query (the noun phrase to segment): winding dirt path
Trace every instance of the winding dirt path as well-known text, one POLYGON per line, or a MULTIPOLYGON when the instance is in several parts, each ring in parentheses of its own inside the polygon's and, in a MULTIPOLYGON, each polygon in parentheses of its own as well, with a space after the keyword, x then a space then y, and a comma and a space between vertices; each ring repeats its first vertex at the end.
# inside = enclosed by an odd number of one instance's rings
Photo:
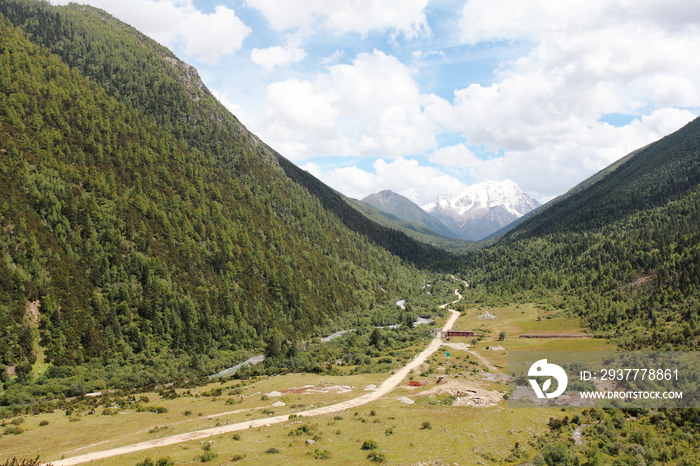
MULTIPOLYGON (((248 421, 161 438, 103 451, 95 452, 51 462, 55 466, 69 466, 140 451, 158 447, 166 446, 252 428, 263 427, 288 421, 290 415, 282 415, 274 417, 248 421)), ((381 384, 377 390, 353 399, 339 403, 319 408, 296 413, 299 417, 310 417, 337 412, 357 407, 378 399, 393 390, 408 374, 413 369, 417 368, 442 346, 442 339, 436 336, 426 348, 404 367, 398 370, 381 384)), ((443 327, 443 331, 450 330, 461 313, 450 310, 451 314, 443 327)), ((462 298, 456 290, 458 297, 454 304, 462 298)), ((440 307, 445 308, 449 304, 440 307)))

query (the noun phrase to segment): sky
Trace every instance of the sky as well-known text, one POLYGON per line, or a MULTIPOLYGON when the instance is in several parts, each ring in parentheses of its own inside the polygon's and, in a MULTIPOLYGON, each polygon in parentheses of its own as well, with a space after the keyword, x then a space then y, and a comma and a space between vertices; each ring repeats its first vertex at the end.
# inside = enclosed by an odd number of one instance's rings
POLYGON ((423 205, 440 194, 457 194, 475 182, 511 179, 540 202, 547 202, 630 152, 670 134, 696 117, 700 111, 700 2, 682 0, 408 0, 260 0, 80 0, 104 10, 155 39, 198 70, 206 86, 246 127, 290 160, 344 194, 358 199, 387 188, 423 205))

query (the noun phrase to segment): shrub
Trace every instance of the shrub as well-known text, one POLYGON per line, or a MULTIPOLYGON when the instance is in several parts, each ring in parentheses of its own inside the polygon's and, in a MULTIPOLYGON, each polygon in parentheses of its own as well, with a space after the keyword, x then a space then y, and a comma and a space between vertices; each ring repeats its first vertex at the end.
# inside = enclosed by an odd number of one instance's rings
POLYGON ((235 454, 231 459, 232 462, 235 462, 243 459, 246 458, 246 454, 235 454))
POLYGON ((327 450, 323 450, 315 449, 315 450, 312 456, 316 459, 327 459, 331 457, 331 453, 327 450))
POLYGON ((372 440, 365 440, 361 448, 363 450, 373 450, 379 447, 376 441, 372 440))
POLYGON ((145 460, 141 462, 136 465, 137 466, 174 466, 175 462, 171 459, 168 457, 162 457, 164 458, 159 458, 155 463, 149 458, 143 459, 145 460))
POLYGON ((237 433, 235 433, 232 438, 236 441, 240 441, 241 439, 241 435, 237 433))
POLYGON ((428 429, 432 429, 432 425, 431 425, 430 421, 423 421, 422 426, 421 424, 421 429, 425 430, 428 429))
POLYGON ((159 432, 164 431, 169 429, 169 427, 167 426, 161 426, 159 427, 155 427, 149 430, 148 433, 150 434, 159 432))
POLYGON ((276 448, 272 447, 265 451, 265 453, 272 454, 276 454, 281 453, 276 448))
POLYGON ((374 462, 380 463, 385 462, 386 458, 384 454, 380 452, 373 451, 366 457, 369 459, 374 462))
POLYGON ((288 436, 301 436, 310 432, 315 429, 318 425, 314 425, 302 424, 302 425, 293 430, 289 432, 288 436))
POLYGON ((167 408, 160 406, 145 406, 138 404, 136 406, 136 412, 148 412, 155 413, 159 414, 168 412, 167 408))
POLYGON ((191 410, 187 409, 186 411, 185 409, 184 415, 187 416, 188 416, 192 414, 191 410))
POLYGON ((49 425, 49 421, 47 420, 42 420, 39 424, 39 426, 44 426, 49 425))
POLYGON ((15 457, 9 458, 3 463, 0 463, 1 466, 37 466, 42 465, 38 455, 35 459, 25 459, 19 460, 15 457))
POLYGON ((216 452, 208 451, 201 455, 200 457, 200 461, 203 462, 208 462, 213 460, 219 456, 216 452))

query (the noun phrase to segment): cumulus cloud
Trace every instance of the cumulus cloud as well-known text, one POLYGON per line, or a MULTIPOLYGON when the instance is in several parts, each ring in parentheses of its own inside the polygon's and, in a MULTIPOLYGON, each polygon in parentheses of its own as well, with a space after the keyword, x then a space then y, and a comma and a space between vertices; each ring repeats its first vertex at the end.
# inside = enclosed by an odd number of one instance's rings
POLYGON ((483 161, 483 165, 476 169, 479 179, 501 179, 510 178, 541 202, 546 202, 555 196, 563 193, 589 176, 611 164, 623 156, 635 150, 655 141, 685 125, 696 117, 690 111, 670 108, 657 110, 649 115, 634 120, 627 126, 615 127, 603 122, 592 127, 581 127, 563 137, 543 143, 532 149, 507 151, 503 156, 483 161))
MULTIPOLYGON (((103 9, 164 45, 169 46, 182 45, 187 56, 196 57, 203 62, 212 65, 217 63, 222 56, 233 55, 241 46, 245 38, 251 33, 251 29, 237 17, 234 10, 222 5, 216 7, 214 13, 204 13, 196 8, 190 0, 121 0, 117 2, 106 0, 82 0, 86 3, 103 9)), ((68 4, 69 0, 57 0, 53 4, 68 4)))
POLYGON ((435 150, 429 158, 429 161, 443 166, 457 168, 481 167, 484 163, 483 160, 479 159, 473 151, 468 148, 462 143, 458 144, 459 145, 443 147, 437 150, 435 150))
POLYGON ((307 152, 303 154, 297 151, 289 158, 312 155, 366 156, 392 158, 425 152, 437 146, 435 134, 439 127, 424 111, 425 105, 434 97, 422 94, 412 76, 413 71, 393 57, 376 50, 372 53, 360 53, 352 63, 328 66, 326 72, 318 73, 307 81, 291 80, 269 84, 267 88, 268 106, 267 116, 258 126, 258 132, 277 147, 292 143, 305 144, 307 152))
MULTIPOLYGON (((429 161, 448 167, 461 168, 470 167, 469 173, 479 179, 512 179, 543 201, 562 192, 631 151, 674 131, 695 117, 690 111, 678 109, 700 107, 700 56, 692 51, 700 50, 700 7, 682 2, 676 6, 687 14, 670 13, 665 2, 646 0, 639 2, 596 0, 573 0, 569 2, 502 0, 469 0, 463 7, 460 20, 461 40, 467 44, 501 41, 523 41, 532 45, 529 52, 513 61, 501 63, 491 84, 471 84, 455 90, 453 100, 424 95, 424 114, 447 131, 461 133, 466 143, 432 150, 429 161), (615 127, 603 122, 604 116, 612 113, 638 115, 628 126, 615 127), (479 161, 469 148, 478 146, 501 156, 479 161)), ((424 58, 423 52, 416 51, 413 58, 424 58)))
POLYGON ((365 35, 371 31, 392 31, 395 35, 402 34, 407 37, 414 37, 421 33, 429 32, 428 23, 424 12, 429 0, 406 0, 402 2, 395 2, 388 0, 351 0, 339 1, 317 0, 246 0, 246 4, 261 11, 273 29, 280 30, 318 26, 338 34, 353 32, 365 35))
POLYGON ((255 63, 259 65, 264 69, 268 71, 278 66, 285 66, 302 61, 307 55, 304 49, 300 47, 301 41, 298 36, 290 36, 287 41, 285 47, 275 46, 263 49, 254 48, 251 52, 251 60, 255 63))
POLYGON ((427 203, 440 194, 458 192, 464 190, 467 185, 433 167, 422 165, 415 159, 400 158, 388 162, 383 159, 378 159, 373 163, 374 174, 354 166, 335 169, 322 174, 316 165, 306 169, 331 186, 350 197, 360 199, 370 194, 381 190, 388 189, 405 196, 420 205, 427 203))

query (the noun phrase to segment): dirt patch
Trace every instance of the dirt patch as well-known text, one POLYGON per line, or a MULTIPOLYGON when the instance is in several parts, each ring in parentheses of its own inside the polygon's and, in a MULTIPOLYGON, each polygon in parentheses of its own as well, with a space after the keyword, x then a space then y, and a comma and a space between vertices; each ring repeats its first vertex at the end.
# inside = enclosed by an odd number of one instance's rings
POLYGON ((32 327, 37 328, 39 321, 39 309, 41 304, 39 299, 32 302, 28 301, 27 300, 25 310, 25 317, 27 321, 32 327))
POLYGON ((294 387, 277 392, 270 392, 273 393, 280 393, 274 396, 280 396, 283 394, 298 394, 307 393, 311 394, 328 393, 347 393, 352 391, 355 387, 344 385, 339 385, 327 383, 322 383, 318 385, 310 385, 299 387, 294 387))
POLYGON ((487 390, 482 388, 477 384, 473 382, 452 380, 447 380, 447 382, 421 393, 421 395, 431 395, 443 393, 447 393, 457 397, 452 406, 473 406, 486 407, 493 406, 502 400, 502 394, 495 391, 487 390))
POLYGON ((444 342, 443 345, 444 346, 450 347, 454 349, 468 351, 471 347, 471 345, 465 343, 455 342, 444 342))

